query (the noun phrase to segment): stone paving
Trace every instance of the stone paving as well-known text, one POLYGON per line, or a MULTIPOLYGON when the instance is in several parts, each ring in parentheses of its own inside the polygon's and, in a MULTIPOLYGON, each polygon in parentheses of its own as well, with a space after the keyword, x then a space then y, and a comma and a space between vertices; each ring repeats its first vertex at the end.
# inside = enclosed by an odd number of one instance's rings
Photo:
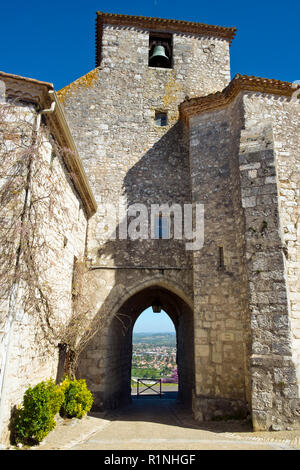
POLYGON ((276 432, 252 433, 249 423, 235 421, 198 423, 193 419, 191 411, 176 403, 174 399, 164 398, 162 399, 148 396, 138 399, 134 398, 129 406, 106 414, 94 413, 82 420, 75 420, 61 421, 54 430, 36 450, 294 450, 300 448, 300 432, 276 432))

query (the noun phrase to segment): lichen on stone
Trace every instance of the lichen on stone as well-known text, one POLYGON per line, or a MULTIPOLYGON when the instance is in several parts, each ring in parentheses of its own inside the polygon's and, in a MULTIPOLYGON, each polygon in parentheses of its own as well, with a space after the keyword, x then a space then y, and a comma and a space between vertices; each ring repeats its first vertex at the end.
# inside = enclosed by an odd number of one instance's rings
POLYGON ((95 68, 86 74, 60 90, 57 93, 59 99, 61 103, 63 103, 69 93, 75 92, 80 88, 87 88, 92 87, 96 84, 98 77, 98 68, 95 68))

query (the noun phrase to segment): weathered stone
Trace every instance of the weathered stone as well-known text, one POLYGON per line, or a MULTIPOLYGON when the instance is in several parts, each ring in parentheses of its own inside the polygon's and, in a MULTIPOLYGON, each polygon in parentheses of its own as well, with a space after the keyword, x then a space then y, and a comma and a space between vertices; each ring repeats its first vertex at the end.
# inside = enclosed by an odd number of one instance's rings
MULTIPOLYGON (((214 35, 210 37, 192 33, 172 29, 173 59, 172 68, 149 67, 149 30, 143 24, 119 25, 107 19, 98 38, 101 61, 97 68, 60 91, 59 95, 87 175, 99 206, 96 214, 88 221, 86 255, 92 270, 92 278, 97 286, 91 300, 95 313, 105 324, 82 352, 78 374, 86 378, 95 396, 95 406, 99 408, 115 407, 130 399, 131 335, 135 321, 143 310, 158 300, 176 325, 180 398, 191 403, 196 417, 201 420, 232 416, 244 417, 251 410, 254 429, 259 430, 284 428, 287 424, 299 425, 300 345, 299 304, 299 104, 284 93, 288 86, 266 82, 251 91, 252 78, 243 90, 243 79, 236 94, 230 95, 234 82, 223 92, 230 80, 228 40, 214 35), (186 239, 122 238, 127 209, 134 204, 144 204, 148 209, 153 204, 204 204, 204 246, 194 251, 186 250, 186 239), (118 206, 123 202, 118 220, 108 221, 106 204, 118 206), (156 114, 167 113, 166 126, 157 126, 156 114), (196 96, 203 97, 202 106, 197 107, 197 100, 196 96), (219 100, 221 95, 221 106, 215 106, 210 100, 219 100)), ((82 215, 76 237, 72 232, 66 244, 74 255, 76 245, 81 253, 87 220, 82 215)), ((65 265, 66 279, 71 280, 71 262, 65 265)), ((21 365, 20 349, 16 355, 21 365)))

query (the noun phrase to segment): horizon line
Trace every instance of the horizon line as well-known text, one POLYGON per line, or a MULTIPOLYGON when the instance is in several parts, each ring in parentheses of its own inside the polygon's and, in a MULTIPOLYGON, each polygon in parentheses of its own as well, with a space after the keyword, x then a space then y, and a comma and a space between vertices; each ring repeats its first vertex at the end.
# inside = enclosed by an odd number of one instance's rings
POLYGON ((148 333, 157 334, 176 334, 176 331, 166 331, 162 332, 148 331, 141 331, 139 332, 133 332, 133 334, 150 334, 148 333))

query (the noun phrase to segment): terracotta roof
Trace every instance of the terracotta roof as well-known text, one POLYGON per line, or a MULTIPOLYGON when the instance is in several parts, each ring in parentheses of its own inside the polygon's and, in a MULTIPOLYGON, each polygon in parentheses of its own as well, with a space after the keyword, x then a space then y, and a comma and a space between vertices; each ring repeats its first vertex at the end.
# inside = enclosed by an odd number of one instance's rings
POLYGON ((5 91, 6 95, 20 100, 31 102, 36 104, 40 107, 42 107, 45 100, 47 100, 49 93, 49 91, 54 90, 53 84, 13 74, 0 71, 0 80, 5 82, 5 91))
POLYGON ((54 89, 54 87, 52 83, 41 81, 34 79, 17 75, 8 73, 1 71, 0 72, 0 78, 1 76, 4 78, 8 78, 25 81, 26 82, 35 84, 43 86, 45 86, 50 89, 54 89))
POLYGON ((237 74, 229 84, 222 92, 218 92, 201 97, 192 98, 184 101, 179 107, 180 111, 180 114, 184 120, 188 120, 192 116, 203 112, 212 110, 226 106, 229 103, 237 96, 240 91, 258 92, 268 94, 290 97, 300 85, 295 87, 293 83, 277 80, 237 74))
POLYGON ((224 27, 180 20, 156 18, 140 16, 124 15, 100 12, 97 12, 96 25, 96 67, 100 65, 101 59, 101 51, 102 29, 104 24, 111 25, 128 26, 137 27, 145 29, 163 31, 195 34, 225 39, 231 43, 236 33, 236 28, 232 27, 224 27))

